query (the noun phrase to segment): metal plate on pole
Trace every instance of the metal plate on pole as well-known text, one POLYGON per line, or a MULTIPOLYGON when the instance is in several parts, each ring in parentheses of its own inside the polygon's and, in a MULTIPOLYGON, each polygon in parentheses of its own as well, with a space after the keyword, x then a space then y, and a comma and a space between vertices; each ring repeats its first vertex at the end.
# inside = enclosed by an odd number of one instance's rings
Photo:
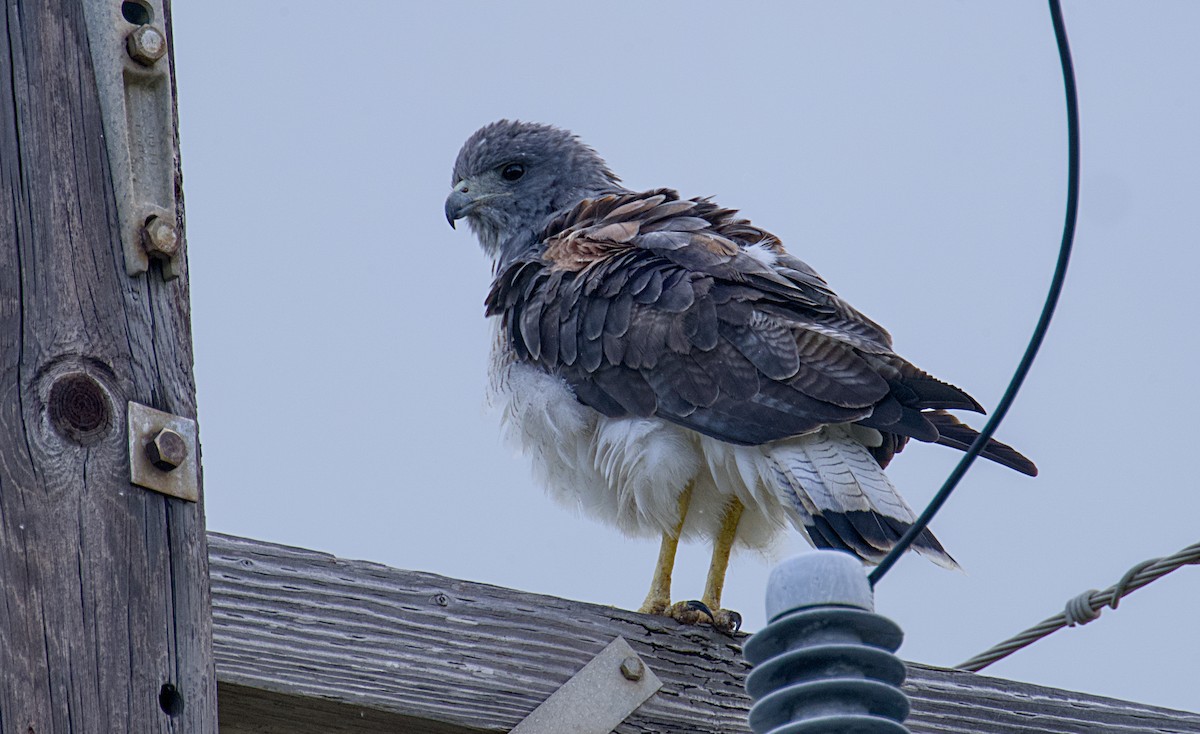
POLYGON ((164 0, 85 0, 82 4, 98 90, 127 274, 134 277, 148 271, 150 257, 161 261, 163 278, 171 281, 182 272, 182 239, 177 208, 176 149, 173 93, 164 0))
POLYGON ((193 502, 198 501, 199 456, 198 451, 197 426, 194 420, 157 410, 130 400, 128 406, 128 438, 131 483, 171 496, 193 502))
POLYGON ((662 682, 637 655, 623 637, 618 637, 524 719, 510 734, 609 734, 633 712, 662 687, 662 682))

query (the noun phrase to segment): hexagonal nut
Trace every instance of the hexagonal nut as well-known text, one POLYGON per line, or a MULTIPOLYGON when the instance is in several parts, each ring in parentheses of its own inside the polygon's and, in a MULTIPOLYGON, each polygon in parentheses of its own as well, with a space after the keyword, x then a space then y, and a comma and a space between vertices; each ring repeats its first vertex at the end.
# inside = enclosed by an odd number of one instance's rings
POLYGON ((183 464, 187 457, 187 447, 185 439, 178 433, 170 429, 164 428, 146 445, 146 455, 150 462, 158 469, 169 472, 183 464))
POLYGON ((157 255, 164 257, 173 257, 178 250, 180 245, 178 232, 174 224, 167 220, 157 216, 151 216, 143 229, 143 245, 148 254, 157 255))
POLYGON ((127 52, 132 59, 145 66, 151 66, 165 55, 167 48, 166 39, 162 32, 153 26, 143 25, 130 32, 126 42, 127 52))
POLYGON ((634 681, 638 681, 642 679, 645 670, 643 662, 637 657, 633 656, 629 656, 622 660, 620 666, 620 672, 627 680, 634 681))

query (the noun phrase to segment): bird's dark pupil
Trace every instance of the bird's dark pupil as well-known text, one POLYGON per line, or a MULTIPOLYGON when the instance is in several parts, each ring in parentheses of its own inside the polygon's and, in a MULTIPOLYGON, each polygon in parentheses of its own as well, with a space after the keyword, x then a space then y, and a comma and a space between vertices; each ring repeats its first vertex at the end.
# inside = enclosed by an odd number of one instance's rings
POLYGON ((522 177, 525 172, 525 167, 520 164, 509 164, 504 167, 501 174, 504 179, 508 181, 515 181, 522 177))

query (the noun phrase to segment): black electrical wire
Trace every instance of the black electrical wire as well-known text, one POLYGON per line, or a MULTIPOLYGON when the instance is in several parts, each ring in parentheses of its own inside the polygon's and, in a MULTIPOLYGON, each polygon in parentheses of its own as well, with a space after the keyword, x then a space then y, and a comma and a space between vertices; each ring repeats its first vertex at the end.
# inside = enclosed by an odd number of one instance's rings
POLYGON ((1062 290, 1075 234, 1079 191, 1079 127, 1077 93, 1072 60, 1059 0, 1048 0, 1062 69, 1067 112, 1068 142, 1068 174, 1066 214, 1057 264, 1039 320, 1023 356, 994 412, 980 433, 923 512, 882 561, 868 576, 873 588, 925 528, 940 509, 993 435, 1014 401, 1044 339, 1062 290))

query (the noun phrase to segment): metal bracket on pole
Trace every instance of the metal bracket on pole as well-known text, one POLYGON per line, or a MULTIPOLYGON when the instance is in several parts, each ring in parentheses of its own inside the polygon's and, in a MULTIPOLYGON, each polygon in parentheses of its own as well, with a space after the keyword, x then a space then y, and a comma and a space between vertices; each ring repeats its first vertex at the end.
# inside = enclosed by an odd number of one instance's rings
POLYGON ((637 655, 623 637, 618 637, 524 719, 510 734, 609 734, 631 714, 662 687, 662 682, 637 655))
POLYGON ((134 277, 148 271, 150 257, 161 260, 164 279, 178 278, 181 267, 181 239, 176 208, 176 179, 174 107, 162 0, 84 0, 83 8, 95 74, 126 265, 127 274, 134 277))
POLYGON ((198 501, 199 455, 196 421, 164 412, 130 401, 128 405, 128 436, 131 483, 171 496, 193 502, 198 501))

